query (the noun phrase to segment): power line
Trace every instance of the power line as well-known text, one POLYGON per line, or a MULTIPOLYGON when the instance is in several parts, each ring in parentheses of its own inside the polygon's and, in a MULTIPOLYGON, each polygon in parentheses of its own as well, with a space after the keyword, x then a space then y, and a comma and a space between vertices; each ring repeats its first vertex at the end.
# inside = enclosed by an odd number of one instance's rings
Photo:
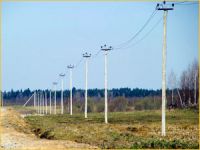
MULTIPOLYGON (((176 2, 173 4, 177 5, 175 4, 180 4, 188 2, 189 1, 184 1, 180 2, 176 2)), ((169 5, 171 4, 167 4, 165 5, 169 5)))
POLYGON ((98 50, 93 56, 93 58, 97 57, 101 51, 102 50, 98 50))
POLYGON ((154 25, 144 36, 134 43, 133 44, 126 47, 115 49, 114 47, 114 50, 125 49, 127 49, 133 47, 142 41, 155 29, 162 20, 162 18, 160 18, 154 25))
POLYGON ((74 68, 77 68, 83 60, 83 58, 81 58, 74 66, 74 68))
MULTIPOLYGON (((198 1, 184 1, 182 2, 176 2, 173 4, 178 5, 185 5, 198 4, 198 1)), ((168 3, 168 5, 169 5, 169 4, 168 3)))
MULTIPOLYGON (((195 5, 200 3, 197 2, 194 2, 190 3, 186 3, 178 4, 179 6, 190 5, 195 5)), ((177 4, 176 3, 176 5, 177 5, 177 4)))
POLYGON ((141 33, 151 20, 157 12, 157 10, 154 10, 148 19, 139 31, 138 29, 138 32, 135 32, 137 33, 133 35, 130 39, 125 42, 122 43, 117 46, 114 47, 118 48, 122 48, 124 46, 122 45, 127 45, 128 44, 132 41, 141 33))

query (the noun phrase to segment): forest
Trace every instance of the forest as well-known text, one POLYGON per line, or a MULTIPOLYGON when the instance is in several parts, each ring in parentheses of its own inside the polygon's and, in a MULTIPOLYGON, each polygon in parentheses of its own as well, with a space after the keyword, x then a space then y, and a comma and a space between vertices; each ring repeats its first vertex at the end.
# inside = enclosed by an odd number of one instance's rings
MULTIPOLYGON (((181 74, 178 79, 176 75, 173 70, 169 73, 167 78, 168 82, 167 87, 167 106, 170 108, 179 108, 196 107, 198 103, 199 87, 198 83, 199 79, 198 68, 198 61, 194 60, 181 74)), ((124 110, 125 111, 133 109, 159 109, 161 105, 161 97, 162 89, 150 89, 134 88, 132 89, 127 87, 125 88, 117 88, 109 89, 108 91, 109 105, 110 111, 120 111, 124 110)), ((18 90, 4 91, 3 93, 4 105, 23 105, 34 92, 35 91, 28 89, 23 90, 18 90)), ((103 111, 104 97, 104 89, 99 89, 88 89, 89 105, 89 110, 94 111, 94 106, 91 105, 97 105, 97 111, 103 111), (100 107, 102 104, 102 108, 100 107)), ((72 90, 73 94, 73 99, 74 107, 78 107, 81 112, 84 108, 84 99, 85 89, 76 89, 74 86, 72 90)), ((64 103, 68 106, 70 92, 69 90, 64 90, 64 103)), ((50 90, 48 89, 44 90, 38 89, 37 92, 42 93, 46 93, 49 100, 50 90)), ((60 103, 61 95, 61 91, 56 91, 57 101, 58 105, 60 103)), ((55 91, 51 91, 52 100, 53 100, 55 91)), ((32 105, 33 101, 28 104, 32 105)))

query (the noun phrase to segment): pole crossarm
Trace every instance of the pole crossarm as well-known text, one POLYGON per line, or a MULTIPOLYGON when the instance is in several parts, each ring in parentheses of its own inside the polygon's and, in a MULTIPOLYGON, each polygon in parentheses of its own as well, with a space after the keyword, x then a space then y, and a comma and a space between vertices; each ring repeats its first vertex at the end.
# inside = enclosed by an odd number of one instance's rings
POLYGON ((74 67, 75 66, 71 64, 66 67, 69 69, 73 69, 74 67))
POLYGON ((106 44, 103 46, 101 46, 101 50, 104 51, 109 51, 113 49, 113 47, 111 46, 108 47, 106 44))
POLYGON ((156 10, 161 10, 166 11, 175 9, 174 8, 174 3, 171 4, 172 7, 170 7, 166 5, 166 1, 162 1, 164 2, 159 4, 159 2, 156 7, 156 10))
POLYGON ((83 54, 83 57, 87 58, 91 57, 91 54, 90 54, 86 52, 86 53, 83 54))

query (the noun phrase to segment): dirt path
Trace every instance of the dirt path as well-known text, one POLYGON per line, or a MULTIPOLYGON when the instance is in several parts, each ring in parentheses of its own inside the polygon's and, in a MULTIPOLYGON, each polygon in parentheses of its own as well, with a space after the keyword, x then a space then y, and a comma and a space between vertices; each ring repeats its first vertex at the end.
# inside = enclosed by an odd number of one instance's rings
POLYGON ((78 143, 70 141, 62 140, 52 140, 40 139, 38 138, 28 130, 28 125, 23 119, 17 112, 10 108, 1 108, 1 112, 0 114, 1 120, 0 124, 1 128, 0 134, 1 138, 1 149, 19 149, 21 150, 26 149, 30 150, 35 149, 39 149, 43 150, 48 149, 52 149, 56 150, 61 149, 87 149, 92 148, 92 149, 97 148, 86 144, 84 144, 78 143))

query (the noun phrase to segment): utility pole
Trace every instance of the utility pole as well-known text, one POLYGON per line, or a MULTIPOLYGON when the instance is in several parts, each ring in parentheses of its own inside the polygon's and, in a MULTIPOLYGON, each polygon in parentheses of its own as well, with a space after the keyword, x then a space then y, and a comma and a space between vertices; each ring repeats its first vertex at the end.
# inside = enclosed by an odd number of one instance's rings
POLYGON ((39 99, 39 114, 41 114, 41 93, 40 91, 38 95, 39 99))
POLYGON ((86 59, 85 64, 85 118, 87 118, 87 96, 88 82, 88 58, 92 57, 91 56, 91 54, 88 54, 87 52, 83 54, 83 57, 86 59))
POLYGON ((164 31, 163 40, 162 58, 162 129, 161 134, 162 136, 166 136, 166 111, 165 113, 166 105, 166 48, 167 44, 166 43, 167 21, 167 14, 169 10, 173 10, 174 4, 172 4, 172 7, 167 7, 165 0, 162 5, 162 2, 161 4, 157 4, 156 10, 160 10, 164 11, 163 18, 164 31))
POLYGON ((40 112, 42 115, 42 91, 40 94, 40 104, 41 102, 40 107, 40 112))
POLYGON ((45 100, 44 91, 42 94, 43 106, 43 114, 45 114, 45 100))
POLYGON ((101 45, 101 50, 104 51, 105 59, 105 64, 104 62, 105 68, 104 67, 105 70, 104 75, 105 81, 104 85, 105 83, 105 121, 106 125, 108 122, 107 115, 108 111, 108 107, 107 92, 107 59, 108 51, 112 50, 112 47, 111 46, 107 47, 106 45, 102 46, 101 45))
POLYGON ((50 90, 50 94, 49 98, 50 104, 50 115, 51 113, 51 88, 50 90))
POLYGON ((39 115, 39 109, 40 105, 39 98, 39 92, 38 90, 37 97, 37 105, 38 103, 37 108, 37 112, 39 115))
POLYGON ((40 92, 40 114, 42 114, 42 92, 40 92))
POLYGON ((61 114, 63 114, 63 94, 64 84, 63 80, 65 76, 66 75, 61 73, 59 76, 61 77, 61 114))
POLYGON ((36 106, 36 90, 34 93, 34 110, 36 106))
POLYGON ((42 114, 42 92, 40 92, 40 114, 42 114))
POLYGON ((74 65, 70 65, 72 64, 68 65, 67 67, 70 71, 70 115, 72 115, 72 70, 74 67, 74 65))
POLYGON ((56 90, 57 82, 53 82, 54 88, 54 114, 56 114, 56 90))
POLYGON ((37 107, 38 103, 37 102, 37 92, 35 90, 35 111, 37 115, 37 107))
POLYGON ((47 94, 45 90, 45 104, 46 108, 45 113, 47 114, 48 111, 47 106, 48 105, 47 102, 47 94))
POLYGON ((194 84, 194 102, 195 106, 197 103, 197 99, 196 101, 197 95, 197 91, 196 90, 197 88, 196 83, 197 79, 198 71, 195 71, 194 84))

